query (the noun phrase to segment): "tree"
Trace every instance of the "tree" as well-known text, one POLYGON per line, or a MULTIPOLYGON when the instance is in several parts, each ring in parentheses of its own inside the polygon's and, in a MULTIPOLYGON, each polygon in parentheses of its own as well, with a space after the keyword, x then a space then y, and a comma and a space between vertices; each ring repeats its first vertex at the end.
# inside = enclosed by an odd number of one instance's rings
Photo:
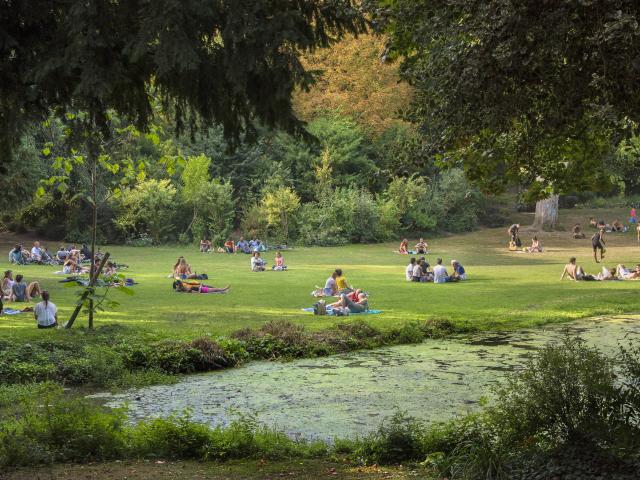
POLYGON ((403 57, 401 76, 415 87, 415 98, 410 117, 419 124, 429 150, 447 164, 463 164, 468 175, 484 184, 486 189, 495 190, 515 182, 542 198, 588 184, 593 187, 606 176, 603 167, 603 144, 609 147, 621 136, 630 132, 629 125, 640 120, 640 84, 638 48, 640 41, 640 4, 632 0, 538 1, 504 2, 500 0, 447 0, 436 2, 427 0, 367 1, 379 27, 390 35, 389 57, 403 57))
POLYGON ((251 134, 253 119, 294 132, 303 133, 303 125, 294 115, 290 98, 295 88, 308 89, 316 76, 305 69, 299 59, 300 53, 327 46, 346 33, 360 33, 366 29, 365 21, 358 11, 354 0, 243 0, 228 2, 161 0, 133 0, 122 2, 107 0, 78 1, 58 0, 34 0, 29 2, 9 1, 0 3, 0 124, 0 153, 3 157, 13 150, 22 130, 34 119, 45 119, 51 109, 84 111, 91 131, 106 129, 111 109, 143 130, 152 117, 155 98, 160 98, 163 109, 175 115, 178 132, 186 126, 195 128, 197 123, 222 125, 227 139, 236 144, 243 131, 251 134))
POLYGON ((42 152, 45 157, 52 157, 52 168, 54 175, 47 179, 37 193, 43 195, 48 187, 63 193, 68 191, 73 176, 79 177, 81 181, 75 182, 74 199, 87 202, 90 206, 92 214, 91 225, 91 249, 90 282, 67 326, 71 327, 81 307, 87 302, 89 317, 89 328, 93 328, 93 318, 95 310, 94 288, 100 273, 97 269, 96 254, 98 211, 112 196, 119 194, 122 186, 145 179, 145 161, 131 158, 126 147, 140 133, 132 126, 117 126, 117 119, 110 115, 108 122, 104 126, 108 131, 94 129, 91 117, 86 112, 72 113, 68 112, 59 120, 51 119, 47 122, 55 122, 61 135, 56 137, 58 143, 48 142, 42 152))
POLYGON ((297 211, 300 206, 300 197, 290 188, 286 187, 282 187, 267 193, 263 199, 263 207, 267 216, 267 221, 270 226, 279 226, 285 243, 288 244, 289 240, 290 217, 297 211))

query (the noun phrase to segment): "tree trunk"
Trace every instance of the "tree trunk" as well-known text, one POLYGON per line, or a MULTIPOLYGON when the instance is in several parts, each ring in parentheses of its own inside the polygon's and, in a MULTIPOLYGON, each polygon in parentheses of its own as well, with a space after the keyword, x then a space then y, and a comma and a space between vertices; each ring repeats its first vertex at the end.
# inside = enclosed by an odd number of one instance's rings
MULTIPOLYGON (((81 309, 89 294, 89 290, 85 290, 82 296, 70 318, 64 326, 66 329, 70 329, 73 325, 81 309)), ((96 272, 90 275, 90 285, 92 288, 95 284, 107 261, 110 256, 109 252, 106 252, 97 268, 96 272)))
POLYGON ((531 229, 539 231, 544 230, 554 230, 557 225, 559 202, 559 195, 553 195, 546 199, 540 200, 536 203, 536 208, 534 222, 531 229))
MULTIPOLYGON (((98 207, 97 202, 97 187, 98 161, 96 149, 92 141, 88 148, 88 152, 92 166, 92 174, 91 178, 92 186, 92 221, 91 244, 91 257, 90 278, 93 278, 96 270, 95 258, 97 238, 97 211, 98 207)), ((93 301, 90 301, 89 307, 88 328, 93 330, 93 301)))

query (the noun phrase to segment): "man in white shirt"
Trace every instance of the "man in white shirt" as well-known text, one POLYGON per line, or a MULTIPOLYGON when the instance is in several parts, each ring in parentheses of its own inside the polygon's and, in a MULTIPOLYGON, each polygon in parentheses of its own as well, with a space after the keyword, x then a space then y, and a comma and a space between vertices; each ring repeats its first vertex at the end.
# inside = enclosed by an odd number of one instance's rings
POLYGON ((39 329, 54 328, 58 326, 57 319, 57 308, 55 304, 49 301, 49 291, 44 290, 41 295, 43 300, 34 306, 34 315, 39 329))
POLYGON ((442 259, 438 257, 436 264, 433 269, 434 273, 434 283, 444 283, 448 281, 448 275, 446 269, 442 264, 442 259))
POLYGON ((324 296, 335 296, 337 293, 337 285, 336 281, 337 273, 334 271, 330 277, 328 278, 326 282, 323 290, 324 296))
POLYGON ((416 259, 411 257, 410 262, 407 266, 405 271, 406 281, 411 282, 413 278, 413 271, 416 264, 416 259))
POLYGON ((40 246, 40 243, 36 241, 33 245, 31 252, 32 259, 37 262, 40 262, 42 259, 42 250, 40 246))

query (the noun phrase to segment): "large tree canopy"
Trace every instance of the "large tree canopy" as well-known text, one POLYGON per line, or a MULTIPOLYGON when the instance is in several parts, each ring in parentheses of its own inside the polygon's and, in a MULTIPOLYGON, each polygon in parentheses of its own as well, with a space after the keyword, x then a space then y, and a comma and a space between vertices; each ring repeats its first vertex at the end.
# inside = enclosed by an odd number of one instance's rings
POLYGON ((165 107, 170 107, 180 129, 198 119, 205 123, 221 123, 228 139, 237 141, 243 131, 251 130, 251 121, 257 119, 267 125, 300 132, 301 124, 292 112, 291 96, 295 87, 308 88, 313 80, 313 73, 305 71, 298 58, 300 53, 329 45, 334 37, 365 31, 365 23, 351 0, 31 0, 8 0, 0 3, 0 145, 5 161, 27 121, 44 117, 54 108, 88 111, 94 127, 106 125, 109 109, 144 126, 152 113, 152 95, 161 98, 165 107))
POLYGON ((640 118, 640 1, 630 0, 371 0, 369 4, 379 27, 391 34, 387 54, 403 57, 402 74, 417 90, 412 116, 422 127, 428 144, 434 153, 457 152, 448 158, 463 161, 468 173, 493 189, 515 180, 533 186, 534 190, 550 192, 589 186, 600 181, 603 146, 640 118))

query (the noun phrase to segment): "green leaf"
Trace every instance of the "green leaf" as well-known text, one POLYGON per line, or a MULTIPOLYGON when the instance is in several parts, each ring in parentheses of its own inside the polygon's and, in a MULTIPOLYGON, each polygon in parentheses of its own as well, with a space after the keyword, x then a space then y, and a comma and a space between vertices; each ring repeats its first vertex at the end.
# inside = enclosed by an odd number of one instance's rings
POLYGON ((42 153, 44 156, 48 156, 52 153, 51 152, 50 148, 46 147, 42 149, 42 153))

